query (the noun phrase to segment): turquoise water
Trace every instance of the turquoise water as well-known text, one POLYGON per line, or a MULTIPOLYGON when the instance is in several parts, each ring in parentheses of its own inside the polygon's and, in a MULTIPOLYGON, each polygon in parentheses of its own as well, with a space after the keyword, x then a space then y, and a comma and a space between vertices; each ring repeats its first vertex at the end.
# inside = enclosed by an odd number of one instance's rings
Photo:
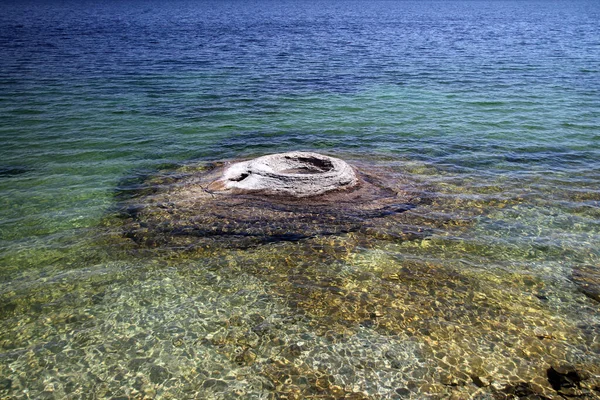
POLYGON ((600 353, 600 7, 596 1, 476 1, 318 2, 141 2, 46 2, 2 3, 0 13, 0 398, 376 398, 503 398, 522 395, 600 397, 600 353), (355 232, 240 248, 228 246, 207 251, 141 247, 124 235, 123 203, 145 202, 144 191, 213 161, 241 159, 290 150, 312 150, 387 172, 429 199, 394 222, 426 234, 410 239, 355 232), (547 372, 551 366, 569 364, 586 376, 569 387, 554 388, 547 372))

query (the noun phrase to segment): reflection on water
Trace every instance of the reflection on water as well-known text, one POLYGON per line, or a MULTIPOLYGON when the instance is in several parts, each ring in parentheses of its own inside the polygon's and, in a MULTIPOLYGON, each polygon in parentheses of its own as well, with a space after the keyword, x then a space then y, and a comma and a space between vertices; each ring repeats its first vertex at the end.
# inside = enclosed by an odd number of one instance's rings
MULTIPOLYGON (((568 398, 597 398, 600 394, 600 322, 597 303, 573 276, 598 274, 597 229, 591 222, 598 211, 585 205, 596 198, 572 184, 557 192, 544 176, 526 177, 514 182, 505 178, 459 174, 422 163, 379 160, 378 170, 402 171, 404 182, 409 182, 414 198, 428 198, 412 209, 380 219, 375 229, 364 229, 247 246, 173 246, 173 242, 136 242, 125 235, 130 220, 112 212, 93 234, 81 232, 85 241, 57 258, 57 265, 86 263, 87 267, 20 271, 2 286, 0 393, 11 398, 85 398, 91 394, 99 398, 329 398, 333 399, 400 398, 554 398, 559 394, 568 398), (409 227, 428 234, 405 237, 390 233, 406 231, 409 227)), ((153 198, 198 169, 191 164, 167 166, 141 180, 130 191, 117 197, 121 204, 153 198)))

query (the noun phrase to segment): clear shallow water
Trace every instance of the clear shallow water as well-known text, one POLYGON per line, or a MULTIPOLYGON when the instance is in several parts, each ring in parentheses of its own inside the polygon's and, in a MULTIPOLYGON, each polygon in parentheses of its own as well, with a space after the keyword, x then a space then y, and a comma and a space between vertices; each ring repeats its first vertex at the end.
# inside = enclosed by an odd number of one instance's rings
MULTIPOLYGON (((569 363, 597 377, 600 355, 598 302, 582 293, 577 283, 578 270, 598 279, 600 203, 600 9, 595 2, 474 1, 420 2, 131 2, 97 4, 66 2, 2 3, 0 10, 0 395, 9 398, 223 398, 324 397, 412 398, 494 398, 524 382, 546 396, 556 395, 546 377, 549 365, 569 363), (170 175, 189 163, 246 157, 296 149, 317 151, 394 170, 423 191, 434 190, 436 201, 411 210, 413 228, 429 229, 431 235, 419 240, 405 241, 352 234, 264 245, 249 249, 186 253, 138 248, 122 237, 118 215, 119 189, 134 176, 170 175)), ((582 386, 590 399, 599 392, 582 386)))

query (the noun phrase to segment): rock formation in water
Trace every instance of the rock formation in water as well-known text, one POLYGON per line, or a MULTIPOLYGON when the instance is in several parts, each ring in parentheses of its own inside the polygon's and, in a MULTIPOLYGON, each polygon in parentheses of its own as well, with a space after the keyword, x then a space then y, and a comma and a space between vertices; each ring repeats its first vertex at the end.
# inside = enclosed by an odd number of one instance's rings
POLYGON ((577 265, 573 268, 572 279, 577 286, 579 291, 595 301, 600 302, 600 268, 587 265, 577 265))
POLYGON ((187 167, 160 175, 147 177, 134 195, 123 203, 126 218, 125 235, 140 244, 153 247, 194 248, 215 245, 221 247, 244 247, 267 242, 297 240, 312 237, 361 231, 374 235, 391 237, 402 240, 425 234, 397 216, 415 207, 425 199, 410 192, 410 184, 401 175, 365 165, 356 168, 337 158, 310 152, 291 152, 264 156, 252 160, 233 163, 220 163, 197 169, 187 167))
POLYGON ((358 179, 352 167, 342 160, 312 152, 291 152, 287 153, 268 155, 251 160, 233 164, 225 170, 221 178, 214 182, 207 188, 211 191, 231 191, 235 193, 250 193, 277 196, 290 196, 296 198, 300 198, 316 196, 335 190, 350 189, 357 185, 358 179))

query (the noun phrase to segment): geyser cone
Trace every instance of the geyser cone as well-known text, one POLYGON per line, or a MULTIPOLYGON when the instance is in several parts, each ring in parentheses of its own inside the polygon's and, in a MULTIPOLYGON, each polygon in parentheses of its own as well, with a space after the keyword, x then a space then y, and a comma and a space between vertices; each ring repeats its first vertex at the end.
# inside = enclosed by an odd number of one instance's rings
POLYGON ((253 193, 257 194, 287 196, 298 198, 318 196, 331 191, 351 189, 358 184, 358 179, 352 167, 342 160, 312 152, 292 152, 288 153, 268 155, 251 160, 233 164, 224 171, 223 176, 209 186, 209 190, 230 191, 237 193, 253 193))
POLYGON ((168 247, 193 248, 210 246, 229 247, 245 247, 262 243, 285 240, 296 240, 311 237, 361 231, 381 233, 399 238, 411 237, 418 233, 406 229, 404 222, 392 219, 397 215, 413 208, 424 199, 411 195, 406 189, 409 183, 374 168, 354 168, 341 159, 310 152, 291 152, 266 156, 231 164, 218 164, 186 174, 176 173, 152 177, 147 180, 148 185, 142 188, 144 194, 125 202, 128 220, 125 227, 125 235, 140 244, 155 247, 168 247))

